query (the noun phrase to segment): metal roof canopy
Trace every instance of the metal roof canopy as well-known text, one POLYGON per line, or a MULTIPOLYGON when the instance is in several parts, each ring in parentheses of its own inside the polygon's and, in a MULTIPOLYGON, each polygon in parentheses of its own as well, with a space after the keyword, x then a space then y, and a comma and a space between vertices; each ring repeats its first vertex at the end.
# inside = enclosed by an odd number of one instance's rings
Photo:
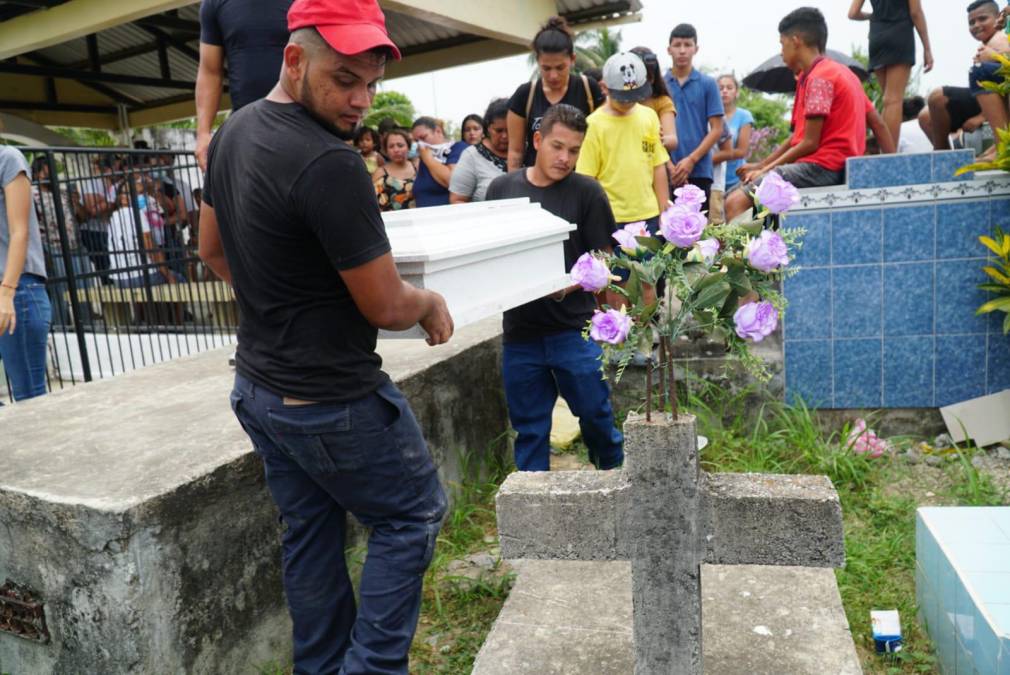
MULTIPOLYGON (((194 91, 199 59, 199 2, 183 0, 0 0, 0 110, 39 124, 117 129, 162 123, 195 115, 194 91)), ((378 0, 385 11, 389 33, 403 53, 404 60, 388 64, 387 79, 526 52, 538 27, 552 14, 564 15, 577 29, 638 19, 642 0, 506 0, 492 3, 469 0, 378 0)), ((220 107, 226 108, 231 104, 225 93, 220 107)))

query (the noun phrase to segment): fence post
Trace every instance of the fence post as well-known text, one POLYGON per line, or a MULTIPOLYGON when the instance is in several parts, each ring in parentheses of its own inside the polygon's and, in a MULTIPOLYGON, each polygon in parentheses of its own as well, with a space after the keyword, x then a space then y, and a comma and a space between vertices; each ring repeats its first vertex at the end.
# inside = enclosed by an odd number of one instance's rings
POLYGON ((45 153, 49 170, 50 189, 53 196, 54 209, 59 236, 61 253, 64 261, 64 271, 66 276, 75 333, 79 350, 84 378, 85 382, 92 382, 92 375, 85 337, 78 294, 77 280, 72 253, 69 244, 62 200, 58 169, 53 151, 46 149, 45 153))

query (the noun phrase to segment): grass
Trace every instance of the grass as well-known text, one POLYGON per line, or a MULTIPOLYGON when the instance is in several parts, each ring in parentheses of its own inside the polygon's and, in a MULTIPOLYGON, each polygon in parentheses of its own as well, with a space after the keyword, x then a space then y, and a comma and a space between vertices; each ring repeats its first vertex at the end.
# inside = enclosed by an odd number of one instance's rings
MULTIPOLYGON (((943 468, 914 467, 892 456, 872 459, 854 454, 846 446, 848 427, 829 433, 820 428, 814 415, 803 404, 792 406, 763 398, 750 389, 731 395, 703 382, 694 381, 685 408, 697 416, 699 432, 711 441, 702 454, 703 467, 710 471, 826 474, 834 483, 842 504, 847 562, 844 568, 836 571, 839 589, 855 643, 867 674, 938 673, 933 646, 916 618, 914 574, 915 566, 915 510, 921 503, 972 505, 994 505, 1007 503, 1007 496, 998 492, 986 475, 980 474, 971 463, 974 447, 958 447, 943 468), (869 615, 872 609, 898 609, 902 619, 904 651, 885 659, 874 654, 869 615), (937 485, 925 486, 922 472, 940 473, 937 485)), ((913 439, 892 439, 900 448, 913 439)))

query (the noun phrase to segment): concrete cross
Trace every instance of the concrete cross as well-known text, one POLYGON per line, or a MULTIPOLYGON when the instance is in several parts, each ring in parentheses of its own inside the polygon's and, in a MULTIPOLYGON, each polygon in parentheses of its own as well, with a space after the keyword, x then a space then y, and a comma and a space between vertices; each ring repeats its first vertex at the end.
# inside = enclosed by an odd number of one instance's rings
POLYGON ((505 559, 631 560, 636 675, 700 675, 702 671, 701 563, 837 567, 845 563, 840 501, 828 477, 807 475, 709 474, 699 470, 694 418, 683 414, 676 421, 662 420, 648 423, 641 417, 629 416, 624 426, 626 459, 622 471, 515 472, 505 480, 495 501, 502 555, 505 559))

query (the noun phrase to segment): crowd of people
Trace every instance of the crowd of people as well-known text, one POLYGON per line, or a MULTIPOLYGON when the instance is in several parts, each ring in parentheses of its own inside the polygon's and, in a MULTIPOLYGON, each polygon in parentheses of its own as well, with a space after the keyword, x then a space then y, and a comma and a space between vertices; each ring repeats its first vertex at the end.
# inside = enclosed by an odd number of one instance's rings
MULTIPOLYGON (((443 297, 403 282, 394 263, 380 212, 524 196, 577 227, 563 245, 566 270, 588 252, 612 249, 616 230, 632 226, 654 233, 674 194, 699 201, 713 223, 732 218, 750 208, 755 187, 772 171, 800 188, 842 184, 846 159, 866 153, 868 131, 878 152, 892 153, 915 119, 934 147, 945 147, 950 132, 982 117, 995 128, 1007 126, 1006 100, 982 85, 996 78, 996 55, 1010 52, 997 3, 977 0, 968 7, 969 28, 979 43, 966 97, 948 87, 916 105, 901 101, 915 57, 914 30, 919 32, 928 69, 934 61, 920 0, 871 0, 872 14, 855 0, 848 16, 870 22, 870 59, 884 92, 883 116, 874 108, 853 71, 826 56, 827 22, 820 10, 803 6, 783 17, 778 26, 782 60, 797 82, 789 137, 766 157, 751 161, 755 116, 737 105, 741 85, 732 73, 713 78, 695 67, 700 35, 690 23, 674 26, 665 45, 671 67, 662 69, 659 54, 644 46, 611 56, 598 72, 576 72, 574 33, 562 17, 550 18, 531 42, 539 74, 462 121, 459 141, 435 117, 419 116, 407 129, 386 118, 374 130, 360 127, 389 59, 401 58, 376 0, 281 0, 269 11, 251 11, 240 2, 204 0, 201 9, 201 61, 197 85, 198 163, 205 172, 202 190, 194 190, 173 172, 173 156, 151 152, 139 164, 109 155, 95 163, 92 177, 60 192, 66 238, 52 237, 56 200, 48 161, 30 165, 15 148, 0 147, 0 352, 18 400, 45 393, 45 341, 51 314, 45 276, 76 262, 61 259, 63 251, 82 247, 100 282, 128 288, 138 283, 140 249, 149 252, 156 283, 175 283, 188 277, 173 258, 183 239, 196 243, 205 266, 234 287, 239 310, 236 376, 229 403, 264 463, 267 484, 284 520, 284 584, 292 621, 296 672, 403 673, 420 606, 421 586, 447 505, 443 488, 410 405, 384 372, 376 348, 377 331, 423 327, 432 346, 449 341, 455 328, 443 297), (347 511, 372 529, 356 604, 343 555, 347 511), (213 135, 226 62, 233 115, 213 135)), ((519 470, 548 469, 551 411, 559 394, 577 416, 590 458, 601 471, 623 465, 623 442, 600 370, 601 348, 581 333, 596 307, 620 300, 571 287, 504 312, 502 375, 519 470)))

